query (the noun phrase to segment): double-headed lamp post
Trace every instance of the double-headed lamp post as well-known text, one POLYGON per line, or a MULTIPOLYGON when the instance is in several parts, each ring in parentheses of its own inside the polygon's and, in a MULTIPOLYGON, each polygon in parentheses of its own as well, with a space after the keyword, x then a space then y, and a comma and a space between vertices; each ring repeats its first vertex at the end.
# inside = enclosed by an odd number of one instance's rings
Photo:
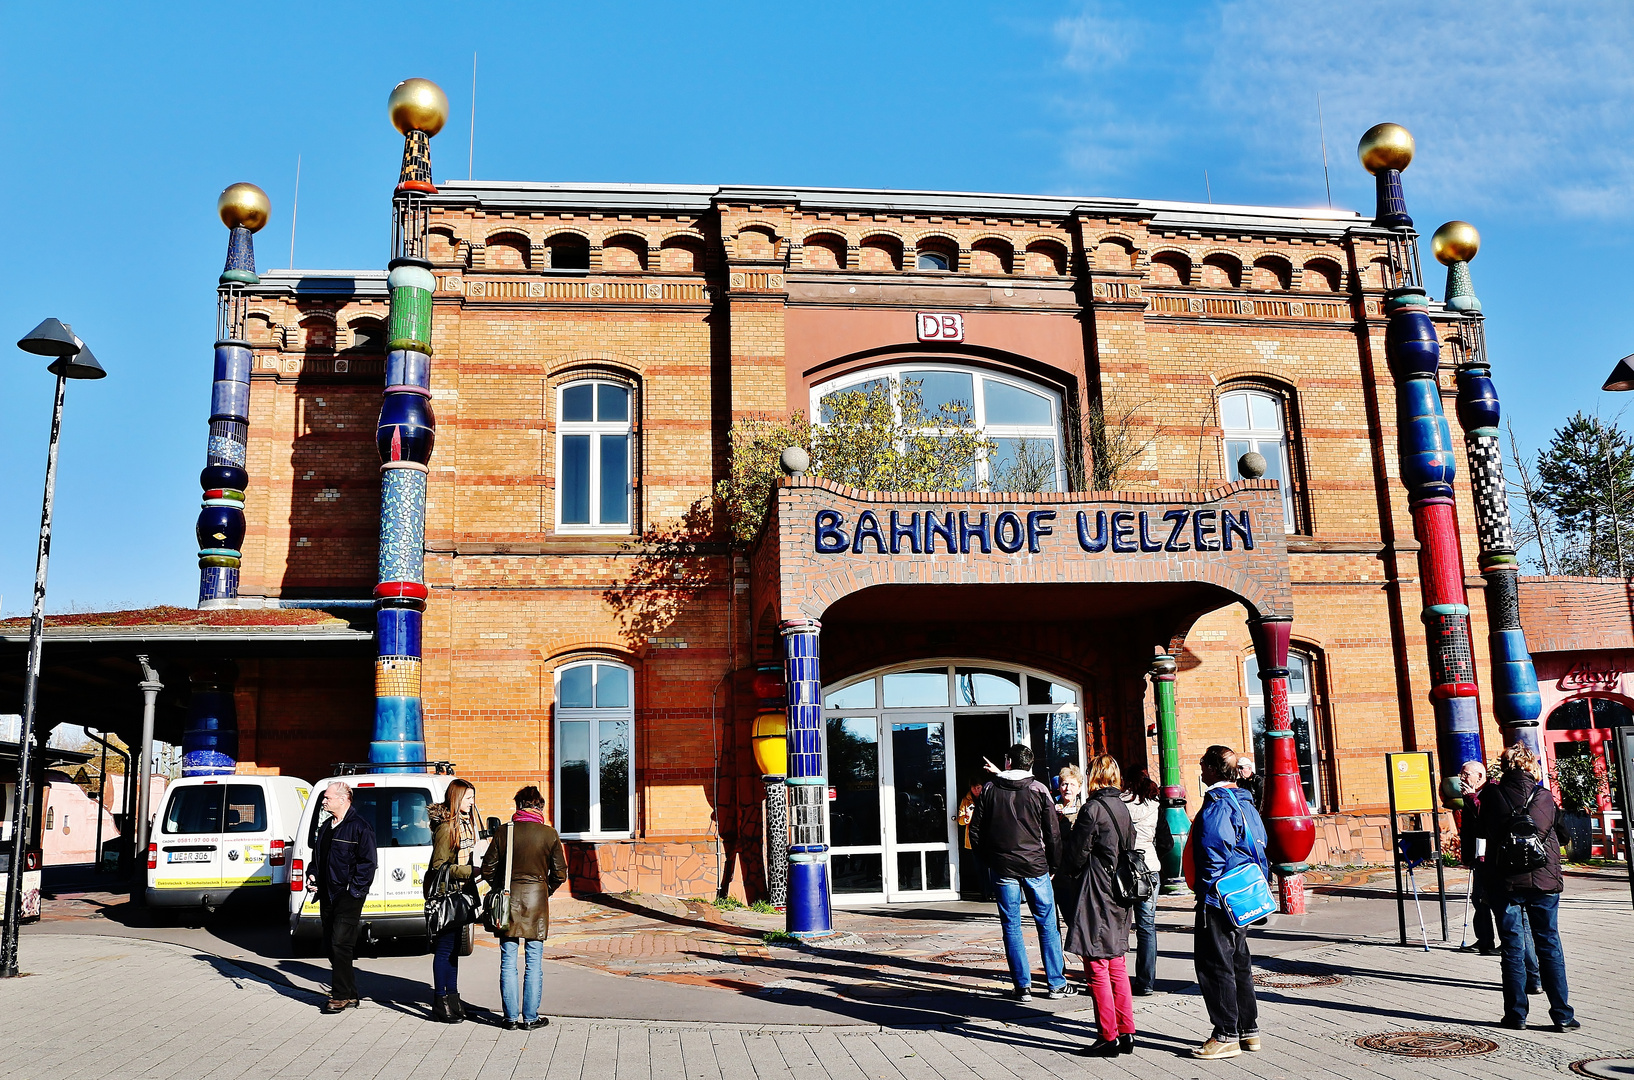
POLYGON ((22 903, 22 885, 31 794, 32 750, 43 632, 43 610, 46 587, 58 450, 66 383, 70 379, 98 379, 107 375, 89 349, 61 321, 49 317, 17 343, 26 352, 53 358, 47 369, 57 377, 49 442, 30 630, 30 641, 24 687, 24 710, 19 747, 19 776, 11 812, 11 830, 4 902, 4 922, 0 929, 0 979, 18 976, 18 942, 22 903))

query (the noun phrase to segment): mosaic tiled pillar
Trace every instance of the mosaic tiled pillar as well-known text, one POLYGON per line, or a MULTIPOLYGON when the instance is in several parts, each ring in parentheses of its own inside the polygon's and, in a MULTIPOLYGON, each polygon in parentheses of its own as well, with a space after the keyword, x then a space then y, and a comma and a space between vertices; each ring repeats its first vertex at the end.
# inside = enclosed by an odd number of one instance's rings
POLYGON ((1159 766, 1162 785, 1162 814, 1156 842, 1161 863, 1160 877, 1163 894, 1182 895, 1189 893, 1183 871, 1183 855, 1189 832, 1189 820, 1186 810, 1187 795, 1183 782, 1179 751, 1174 681, 1177 665, 1175 658, 1161 647, 1157 647, 1150 670, 1157 719, 1159 766))
POLYGON ((1279 910, 1287 914, 1305 914, 1304 881, 1305 862, 1314 846, 1315 829, 1301 779, 1288 695, 1288 657, 1292 620, 1284 618, 1257 618, 1249 621, 1250 634, 1254 642, 1265 707, 1266 767, 1264 801, 1261 808, 1267 829, 1272 867, 1279 879, 1279 910))
POLYGON ((788 786, 784 777, 765 776, 763 780, 765 784, 765 831, 767 842, 767 859, 766 872, 768 899, 773 906, 786 907, 788 900, 789 867, 788 860, 788 786))
MULTIPOLYGON (((1439 388, 1440 341, 1428 312, 1428 299, 1420 283, 1416 238, 1402 198, 1399 173, 1411 162, 1414 147, 1411 135, 1397 125, 1383 124, 1370 129, 1358 147, 1361 160, 1380 180, 1375 223, 1393 231, 1389 241, 1396 285, 1385 293, 1384 309, 1387 319, 1385 349, 1396 392, 1400 470, 1420 548, 1418 557, 1430 667, 1430 696, 1436 719, 1438 764, 1442 777, 1455 776, 1465 761, 1482 758, 1478 703, 1464 572, 1453 494, 1455 455, 1439 388)), ((1458 805, 1456 793, 1443 786, 1443 797, 1458 805)))
POLYGON ((433 275, 424 256, 428 221, 423 198, 437 191, 431 182, 429 141, 446 116, 446 100, 439 88, 425 80, 408 80, 394 89, 389 106, 394 123, 405 138, 399 181, 394 194, 393 256, 388 273, 389 304, 386 383, 377 430, 382 479, 376 610, 376 711, 369 761, 383 765, 426 761, 422 699, 422 620, 428 594, 424 572, 424 542, 427 481, 435 439, 435 418, 430 398, 433 275))
MULTIPOLYGON (((1464 435, 1480 549, 1479 560, 1487 612, 1494 712, 1504 731, 1505 745, 1520 742, 1541 755, 1538 721, 1542 706, 1535 670, 1520 621, 1518 597, 1519 564, 1508 502, 1500 437, 1501 410, 1485 348, 1484 318, 1467 265, 1478 249, 1479 234, 1465 222, 1448 222, 1436 231, 1433 243, 1434 255, 1448 267, 1446 307, 1463 313, 1463 325, 1456 340, 1458 397, 1456 410, 1464 435)), ((1443 786, 1458 774, 1443 771, 1443 786)))
POLYGON ((235 773, 238 744, 234 691, 236 667, 229 661, 196 666, 191 672, 191 692, 189 714, 183 733, 181 766, 184 776, 225 775, 235 773))
POLYGON ((820 623, 813 619, 782 622, 788 723, 788 767, 787 786, 793 839, 789 849, 787 929, 795 937, 816 937, 832 933, 828 868, 828 851, 824 823, 827 784, 823 751, 823 727, 819 649, 820 623))

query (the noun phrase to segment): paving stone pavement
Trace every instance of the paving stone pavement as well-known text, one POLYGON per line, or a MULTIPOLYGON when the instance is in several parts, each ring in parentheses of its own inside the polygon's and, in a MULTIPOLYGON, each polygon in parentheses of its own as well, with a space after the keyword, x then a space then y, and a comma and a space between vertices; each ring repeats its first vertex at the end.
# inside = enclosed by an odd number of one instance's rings
MULTIPOLYGON (((1206 1035, 1207 1019, 1194 987, 1136 1001, 1141 1051, 1113 1062, 1071 1055, 1095 1038, 1085 999, 1064 1002, 1062 1012, 1019 1009, 1003 1018, 916 1026, 849 1023, 828 1014, 814 1025, 563 1018, 536 1032, 507 1032, 484 1022, 445 1027, 427 1022, 424 1000, 374 1000, 336 1018, 319 1014, 317 987, 192 946, 140 937, 98 935, 95 922, 24 936, 25 978, 0 982, 0 1078, 251 1080, 276 1076, 485 1080, 530 1077, 734 1080, 753 1078, 928 1080, 976 1075, 988 1080, 1106 1075, 1161 1078, 1341 1076, 1514 1078, 1566 1074, 1572 1061, 1634 1054, 1634 963, 1630 963, 1634 926, 1626 883, 1604 877, 1572 880, 1560 911, 1574 1003, 1585 1029, 1569 1034, 1498 1029, 1497 960, 1461 953, 1432 940, 1432 950, 1398 947, 1392 934, 1352 939, 1344 931, 1394 923, 1393 905, 1376 893, 1334 898, 1309 927, 1307 943, 1261 962, 1265 1052, 1220 1062, 1197 1062, 1185 1053, 1206 1035), (1362 1034, 1427 1031, 1489 1039, 1497 1048, 1484 1056, 1444 1059, 1395 1057, 1355 1045, 1362 1034)), ((789 961, 832 970, 855 962, 848 984, 901 991, 877 973, 893 959, 872 953, 848 959, 841 948, 789 961)), ((910 976, 927 991, 987 999, 994 990, 921 973, 910 976)), ((925 939, 908 934, 903 948, 924 948, 925 939)), ((1535 1002, 1533 1022, 1546 1024, 1545 1005, 1535 1002)), ((973 939, 966 925, 952 935, 973 939)))

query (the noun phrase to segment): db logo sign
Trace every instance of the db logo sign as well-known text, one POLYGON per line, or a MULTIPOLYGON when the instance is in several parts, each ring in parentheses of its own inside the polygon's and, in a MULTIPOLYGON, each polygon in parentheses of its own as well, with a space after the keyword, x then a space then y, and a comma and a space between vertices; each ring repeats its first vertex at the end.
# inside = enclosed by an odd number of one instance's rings
POLYGON ((926 342, 964 342, 964 326, 962 314, 952 313, 918 313, 917 318, 918 340, 926 342))

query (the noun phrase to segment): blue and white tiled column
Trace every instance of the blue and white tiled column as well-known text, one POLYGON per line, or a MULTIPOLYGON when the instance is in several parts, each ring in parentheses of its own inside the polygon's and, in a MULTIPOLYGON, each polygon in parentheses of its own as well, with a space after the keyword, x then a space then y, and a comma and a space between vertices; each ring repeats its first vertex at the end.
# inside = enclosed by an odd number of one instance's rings
POLYGON ((794 937, 818 937, 833 933, 829 892, 828 851, 824 821, 827 786, 823 749, 823 720, 819 653, 820 623, 815 620, 792 620, 781 623, 787 693, 787 779, 792 837, 789 854, 787 929, 794 937))

